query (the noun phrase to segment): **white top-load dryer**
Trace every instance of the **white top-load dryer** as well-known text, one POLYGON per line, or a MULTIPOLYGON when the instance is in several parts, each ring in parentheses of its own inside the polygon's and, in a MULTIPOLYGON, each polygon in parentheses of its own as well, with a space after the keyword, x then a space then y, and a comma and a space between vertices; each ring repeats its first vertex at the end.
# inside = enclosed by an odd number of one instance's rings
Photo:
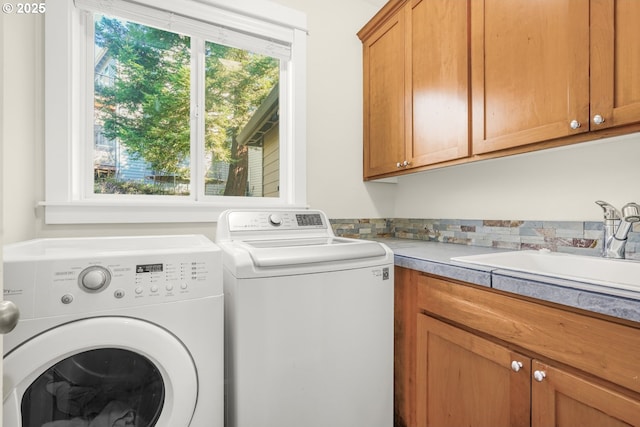
POLYGON ((386 246, 378 242, 335 237, 325 213, 315 210, 236 210, 223 212, 218 222, 216 242, 223 251, 225 307, 227 427, 390 427, 393 423, 393 254, 386 246))
POLYGON ((15 329, 4 337, 4 356, 3 425, 9 427, 125 426, 148 427, 223 427, 223 304, 221 251, 213 242, 201 235, 41 239, 4 246, 4 297, 16 303, 22 314, 15 329))

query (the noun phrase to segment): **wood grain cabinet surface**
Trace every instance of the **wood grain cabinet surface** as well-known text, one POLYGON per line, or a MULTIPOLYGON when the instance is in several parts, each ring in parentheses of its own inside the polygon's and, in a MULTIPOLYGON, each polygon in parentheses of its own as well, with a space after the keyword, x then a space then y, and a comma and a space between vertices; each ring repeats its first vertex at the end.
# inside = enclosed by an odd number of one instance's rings
POLYGON ((406 58, 406 24, 405 8, 392 9, 386 20, 363 40, 365 109, 364 114, 364 139, 367 143, 364 152, 364 175, 368 177, 397 171, 396 164, 405 160, 405 144, 406 122, 408 116, 405 93, 407 83, 405 74, 406 58))
POLYGON ((363 43, 364 97, 363 178, 369 179, 548 148, 633 132, 640 130, 640 25, 640 3, 636 0, 557 0, 551 1, 505 0, 391 0, 358 34, 363 43))
POLYGON ((417 337, 416 410, 417 427, 435 426, 444 427, 473 426, 504 427, 525 427, 529 425, 530 413, 530 379, 531 360, 505 347, 425 315, 418 315, 417 337), (517 374, 511 368, 511 362, 520 363, 517 374))
POLYGON ((358 33, 363 43, 364 99, 364 156, 363 169, 365 178, 401 171, 463 157, 469 155, 469 130, 468 1, 434 0, 390 1, 381 12, 382 19, 374 20, 358 33))
POLYGON ((559 0, 548 2, 480 0, 472 2, 472 36, 471 40, 473 123, 473 155, 629 124, 640 121, 640 90, 637 77, 640 70, 640 3, 633 0, 559 0))
POLYGON ((640 121, 640 28, 640 3, 636 0, 591 0, 590 65, 591 78, 590 83, 591 104, 590 129, 603 129, 631 124, 640 121), (598 114, 605 120, 598 125, 593 122, 598 114))
POLYGON ((396 427, 457 426, 640 426, 640 325, 536 301, 477 286, 449 280, 397 267, 396 272, 396 329, 403 332, 396 337, 396 427))
POLYGON ((471 54, 472 58, 473 154, 479 154, 561 137, 588 130, 589 100, 589 0, 520 1, 481 0, 473 2, 471 10, 472 18, 471 54), (570 123, 574 119, 583 125, 572 130, 570 123))

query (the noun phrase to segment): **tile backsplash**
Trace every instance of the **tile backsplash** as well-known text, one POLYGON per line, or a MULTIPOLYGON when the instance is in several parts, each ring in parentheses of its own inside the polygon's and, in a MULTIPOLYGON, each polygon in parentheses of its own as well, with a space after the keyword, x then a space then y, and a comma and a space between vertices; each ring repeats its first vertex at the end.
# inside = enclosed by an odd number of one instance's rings
MULTIPOLYGON (((330 219, 336 236, 370 239, 390 237, 442 242, 466 245, 521 250, 546 248, 552 251, 595 256, 600 256, 602 251, 603 222, 551 221, 429 219, 428 219, 400 218, 390 219, 330 219)), ((636 223, 628 238, 626 258, 640 260, 640 225, 636 223)))

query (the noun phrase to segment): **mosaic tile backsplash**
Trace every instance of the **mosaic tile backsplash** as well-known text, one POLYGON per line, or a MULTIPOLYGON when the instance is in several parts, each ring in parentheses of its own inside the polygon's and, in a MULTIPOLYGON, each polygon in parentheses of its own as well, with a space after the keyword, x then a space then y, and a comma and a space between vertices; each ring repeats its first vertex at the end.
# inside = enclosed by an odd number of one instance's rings
MULTIPOLYGON (((403 218, 391 219, 330 219, 336 236, 370 239, 387 237, 413 239, 476 246, 481 246, 516 250, 547 249, 552 251, 594 256, 600 256, 602 251, 603 227, 602 222, 490 220, 421 219, 403 218)), ((636 223, 628 238, 626 249, 626 258, 640 260, 640 224, 636 223)))

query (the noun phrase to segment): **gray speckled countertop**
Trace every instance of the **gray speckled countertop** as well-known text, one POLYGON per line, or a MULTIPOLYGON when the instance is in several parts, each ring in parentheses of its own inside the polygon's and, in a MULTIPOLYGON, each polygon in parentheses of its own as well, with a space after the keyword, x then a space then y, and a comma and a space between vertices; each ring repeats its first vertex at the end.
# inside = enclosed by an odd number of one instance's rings
POLYGON ((501 249, 416 240, 390 238, 377 240, 386 244, 394 253, 395 265, 466 282, 501 290, 512 293, 582 309, 636 322, 640 322, 640 292, 637 298, 632 298, 608 294, 605 289, 590 289, 588 285, 582 283, 542 276, 455 262, 450 259, 456 257, 492 253, 505 252, 501 249))

